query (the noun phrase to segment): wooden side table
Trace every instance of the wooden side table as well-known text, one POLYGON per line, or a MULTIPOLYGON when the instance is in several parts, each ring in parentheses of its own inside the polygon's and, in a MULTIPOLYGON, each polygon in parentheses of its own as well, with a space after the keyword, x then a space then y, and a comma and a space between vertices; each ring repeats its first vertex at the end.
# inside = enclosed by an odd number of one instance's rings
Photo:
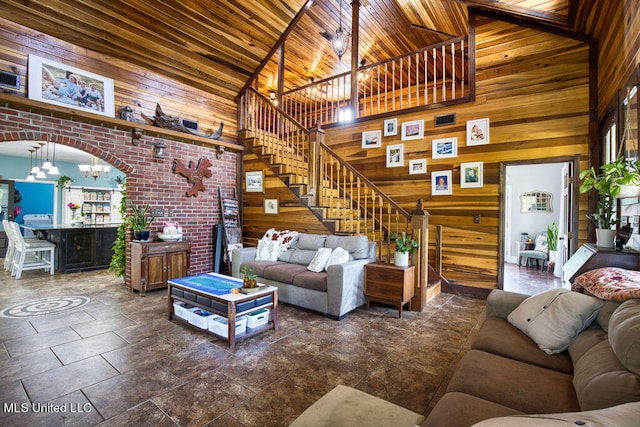
POLYGON ((369 309, 370 301, 375 301, 396 306, 397 305, 400 319, 402 316, 402 307, 412 299, 414 295, 414 266, 400 267, 384 262, 366 263, 365 268, 364 291, 366 298, 366 308, 369 309))

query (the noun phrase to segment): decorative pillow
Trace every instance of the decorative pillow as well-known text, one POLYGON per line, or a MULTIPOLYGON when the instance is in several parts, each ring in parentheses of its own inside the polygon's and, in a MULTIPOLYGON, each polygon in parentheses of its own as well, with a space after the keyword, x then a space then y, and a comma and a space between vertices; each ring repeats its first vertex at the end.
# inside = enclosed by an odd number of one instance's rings
POLYGON ((349 261, 349 252, 341 247, 337 247, 332 251, 330 256, 326 264, 325 269, 326 270, 332 265, 338 264, 345 263, 349 261))
POLYGON ((580 332, 591 324, 596 317, 603 302, 593 297, 578 293, 562 288, 557 288, 529 297, 510 313, 506 320, 519 329, 533 340, 544 351, 549 354, 558 353, 564 351, 580 332))
POLYGON ((548 253, 547 236, 544 235, 540 235, 536 238, 534 250, 543 252, 548 253))
POLYGON ((640 300, 634 299, 623 303, 614 311, 609 322, 609 329, 608 340, 618 360, 623 364, 625 368, 634 373, 640 375, 640 300))
POLYGON ((261 239, 258 243, 255 261, 277 261, 279 253, 279 249, 280 245, 278 241, 270 240, 265 240, 261 239))
POLYGON ((282 255, 286 250, 288 250, 295 241, 299 234, 299 233, 295 231, 283 230, 279 230, 272 228, 266 231, 261 240, 276 241, 279 243, 279 251, 278 256, 282 255))
POLYGON ((582 289, 595 296, 604 300, 609 300, 622 301, 634 298, 640 298, 640 271, 628 270, 616 267, 604 267, 591 270, 580 275, 576 278, 573 285, 573 289, 578 290, 582 289))
POLYGON ((307 269, 314 272, 321 272, 324 268, 332 252, 331 248, 321 248, 317 250, 316 254, 309 265, 308 265, 307 269))

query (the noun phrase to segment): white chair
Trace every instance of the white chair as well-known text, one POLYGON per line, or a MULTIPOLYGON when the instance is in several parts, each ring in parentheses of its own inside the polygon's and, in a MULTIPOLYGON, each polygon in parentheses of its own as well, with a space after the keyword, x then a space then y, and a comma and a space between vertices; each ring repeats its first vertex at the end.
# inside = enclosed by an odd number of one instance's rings
POLYGON ((4 271, 10 271, 12 266, 14 250, 15 245, 14 244, 14 240, 12 236, 10 228, 9 221, 5 219, 2 220, 3 229, 7 236, 8 242, 7 249, 4 260, 4 271))
POLYGON ((11 275, 20 280, 22 272, 26 270, 43 269, 50 272, 50 275, 54 275, 55 244, 45 240, 32 240, 26 241, 20 232, 18 224, 11 222, 9 226, 15 244, 14 248, 11 275))

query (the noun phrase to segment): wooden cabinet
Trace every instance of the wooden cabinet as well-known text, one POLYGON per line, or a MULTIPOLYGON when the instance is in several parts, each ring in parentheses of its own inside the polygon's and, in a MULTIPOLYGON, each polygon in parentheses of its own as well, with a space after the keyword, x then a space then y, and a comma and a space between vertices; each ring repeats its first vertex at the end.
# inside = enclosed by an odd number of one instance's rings
POLYGON ((113 252, 113 246, 117 237, 117 227, 99 226, 88 226, 48 227, 32 229, 39 237, 50 241, 56 244, 56 269, 65 273, 109 268, 113 252))
POLYGON ((370 301, 374 301, 397 306, 400 319, 402 316, 402 307, 412 299, 414 295, 414 266, 402 267, 398 267, 392 264, 380 262, 370 263, 365 265, 364 293, 366 297, 366 305, 368 310, 370 301))
POLYGON ((148 290, 166 288, 168 280, 189 275, 191 243, 187 241, 177 242, 131 242, 131 288, 139 291, 142 296, 148 290))
POLYGON ((616 267, 633 270, 640 270, 640 252, 630 251, 618 251, 611 249, 597 247, 595 244, 589 243, 581 246, 563 266, 563 280, 567 285, 571 284, 576 277, 583 273, 597 268, 606 267, 616 267))

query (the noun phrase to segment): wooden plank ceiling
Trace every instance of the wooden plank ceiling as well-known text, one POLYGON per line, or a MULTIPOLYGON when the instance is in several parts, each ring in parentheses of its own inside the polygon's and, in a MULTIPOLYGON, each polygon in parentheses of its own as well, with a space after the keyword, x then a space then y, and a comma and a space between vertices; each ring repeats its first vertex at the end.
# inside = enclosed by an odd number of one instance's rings
MULTIPOLYGON (((232 101, 264 62, 258 81, 262 90, 277 88, 277 64, 275 56, 268 58, 286 33, 285 89, 303 85, 311 78, 318 80, 350 70, 349 51, 340 62, 332 51, 330 42, 322 33, 334 34, 339 24, 339 0, 34 0, 0 0, 0 16, 22 25, 77 45, 136 65, 199 89, 214 93, 232 101), (290 24, 300 14, 301 18, 289 29, 290 24)), ((360 58, 371 64, 454 37, 466 35, 468 30, 468 7, 509 14, 574 30, 572 18, 579 2, 575 0, 360 0, 360 58)), ((342 25, 347 32, 352 31, 351 18, 352 7, 349 0, 342 0, 342 25)), ((53 49, 50 56, 64 63, 64 58, 57 58, 53 49)))

